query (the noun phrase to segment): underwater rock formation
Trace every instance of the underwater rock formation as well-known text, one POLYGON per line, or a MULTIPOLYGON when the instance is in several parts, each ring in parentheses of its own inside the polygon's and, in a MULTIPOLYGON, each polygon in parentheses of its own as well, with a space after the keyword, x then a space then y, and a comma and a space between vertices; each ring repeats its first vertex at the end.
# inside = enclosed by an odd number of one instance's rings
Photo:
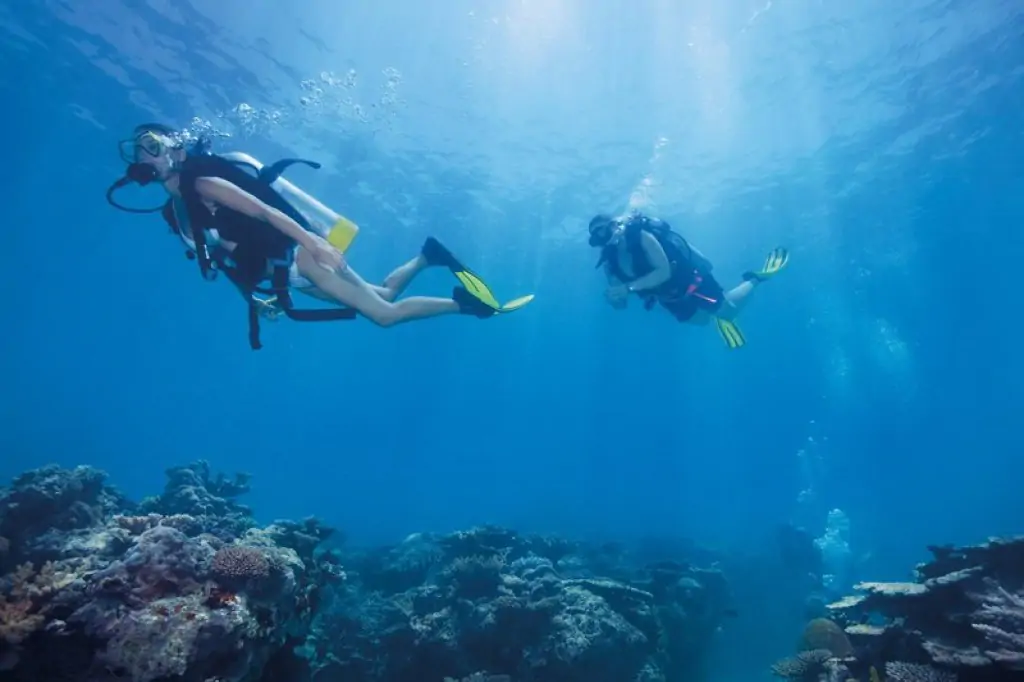
POLYGON ((237 497, 248 490, 248 477, 213 475, 205 461, 168 470, 164 493, 135 504, 107 485, 103 473, 88 467, 47 467, 21 475, 0 494, 0 675, 2 682, 280 682, 669 682, 703 679, 710 646, 723 619, 731 615, 729 588, 721 571, 674 561, 650 562, 616 544, 588 545, 550 536, 522 535, 504 528, 484 527, 443 535, 414 534, 398 545, 345 553, 325 546, 338 535, 314 518, 259 527, 237 497))
POLYGON ((346 558, 349 579, 335 609, 320 616, 308 645, 315 663, 314 682, 421 682, 434 679, 549 682, 653 682, 700 679, 708 645, 729 609, 729 595, 722 573, 667 562, 634 568, 602 551, 602 568, 615 577, 600 576, 588 568, 593 549, 555 538, 520 535, 509 529, 483 527, 447 535, 414 534, 398 545, 346 558))
POLYGON ((104 483, 105 475, 95 469, 47 467, 20 475, 9 489, 0 491, 0 535, 5 538, 0 557, 0 676, 5 682, 48 680, 102 682, 107 680, 259 682, 270 669, 279 669, 307 635, 318 606, 321 587, 345 577, 334 557, 314 551, 320 539, 328 534, 317 525, 280 523, 260 529, 233 498, 247 490, 247 477, 212 478, 205 462, 169 470, 165 494, 136 506, 104 483), (304 535, 295 530, 309 527, 314 530, 304 535))
POLYGON ((1024 680, 1024 537, 992 540, 974 547, 929 547, 934 559, 916 567, 914 583, 861 583, 856 586, 860 593, 828 606, 834 617, 843 619, 854 646, 859 669, 874 667, 876 671, 885 670, 887 679, 928 682, 957 679, 961 682, 1024 680))
POLYGON ((800 643, 798 653, 794 656, 780 660, 772 666, 772 672, 775 676, 790 680, 813 682, 838 680, 844 682, 852 677, 844 662, 850 659, 854 651, 848 636, 838 624, 828 619, 814 618, 806 624, 800 643))
POLYGON ((165 516, 184 516, 199 519, 205 532, 224 537, 236 537, 255 525, 249 508, 236 502, 235 499, 249 491, 249 474, 238 473, 230 480, 222 474, 212 477, 208 463, 201 460, 189 465, 171 468, 166 471, 167 479, 164 492, 160 495, 144 499, 138 507, 141 514, 155 513, 165 516))

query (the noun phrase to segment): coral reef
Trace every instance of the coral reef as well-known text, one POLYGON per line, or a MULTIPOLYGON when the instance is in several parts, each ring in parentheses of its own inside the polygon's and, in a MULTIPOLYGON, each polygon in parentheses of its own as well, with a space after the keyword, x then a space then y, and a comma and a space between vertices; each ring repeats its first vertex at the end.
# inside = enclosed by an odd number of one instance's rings
POLYGON ((414 534, 396 546, 346 558, 349 580, 338 597, 339 607, 321 616, 307 645, 315 663, 315 682, 420 682, 426 669, 450 680, 478 681, 583 682, 654 681, 700 679, 708 645, 729 609, 729 594, 721 572, 665 563, 636 567, 616 551, 602 551, 601 570, 615 578, 597 575, 591 567, 594 549, 548 537, 523 536, 504 528, 484 527, 445 535, 414 534))
POLYGON ((64 542, 80 544, 81 540, 89 538, 89 529, 106 519, 116 510, 128 510, 132 505, 115 490, 105 485, 106 473, 84 465, 68 471, 52 465, 21 474, 13 482, 11 488, 0 492, 0 536, 4 539, 0 548, 0 575, 27 560, 46 561, 65 553, 64 542))
POLYGON ((234 499, 249 491, 249 475, 239 473, 229 480, 222 473, 213 478, 208 462, 201 460, 189 465, 171 468, 166 471, 167 480, 164 491, 161 495, 144 499, 139 505, 139 511, 144 514, 156 513, 162 516, 184 516, 200 519, 204 532, 230 539, 237 536, 256 525, 249 508, 234 499))
POLYGON ((885 668, 886 679, 895 682, 958 682, 956 673, 946 670, 942 670, 929 665, 917 664, 902 662, 887 662, 885 668))
POLYGON ((703 679, 709 650, 724 619, 732 615, 730 591, 721 571, 678 561, 645 561, 652 548, 631 553, 619 545, 588 545, 550 536, 523 535, 505 528, 483 527, 443 535, 417 534, 394 546, 341 552, 336 531, 313 518, 259 526, 237 498, 248 490, 249 477, 214 475, 206 462, 168 469, 164 493, 135 504, 106 484, 105 474, 89 467, 47 467, 21 475, 0 496, 0 677, 5 682, 279 682, 671 682, 703 679))
POLYGON ((845 658, 854 655, 853 648, 847 635, 841 627, 833 621, 825 618, 817 618, 810 621, 806 626, 802 637, 801 650, 805 651, 818 650, 828 651, 833 658, 845 658))
POLYGON ((914 583, 860 583, 855 587, 861 593, 828 606, 835 617, 845 620, 861 669, 868 665, 887 671, 887 679, 935 682, 956 678, 961 682, 1024 680, 1024 537, 992 540, 980 545, 965 547, 929 547, 934 558, 916 567, 914 583))
POLYGON ((800 652, 795 656, 777 661, 772 667, 773 674, 784 679, 793 680, 800 680, 817 681, 826 670, 826 663, 833 658, 833 654, 827 649, 815 649, 800 652))
POLYGON ((0 674, 6 682, 45 680, 104 682, 113 680, 203 682, 256 682, 271 678, 298 658, 293 649, 308 636, 317 608, 319 586, 345 577, 335 557, 322 561, 315 545, 330 532, 317 526, 299 542, 280 523, 263 529, 255 527, 247 509, 232 499, 247 490, 248 477, 211 477, 208 465, 202 462, 169 470, 165 494, 136 505, 105 484, 105 474, 94 469, 47 467, 18 476, 10 489, 0 492, 0 531, 6 539, 0 557, 0 674))

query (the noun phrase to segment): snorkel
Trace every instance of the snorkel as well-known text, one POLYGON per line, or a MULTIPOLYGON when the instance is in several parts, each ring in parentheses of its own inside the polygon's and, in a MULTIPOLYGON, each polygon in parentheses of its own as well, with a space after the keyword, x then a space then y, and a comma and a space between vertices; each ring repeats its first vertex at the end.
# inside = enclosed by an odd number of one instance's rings
POLYGON ((173 153, 184 148, 175 131, 169 127, 161 124, 147 123, 136 127, 131 138, 118 142, 121 159, 128 164, 124 176, 115 181, 106 191, 106 200, 110 205, 119 210, 131 213, 146 214, 158 212, 163 209, 165 202, 153 208, 136 208, 119 203, 115 197, 116 193, 132 183, 144 187, 156 181, 163 181, 180 166, 180 159, 175 159, 173 153), (166 155, 167 169, 163 178, 156 165, 143 159, 152 160, 166 155))

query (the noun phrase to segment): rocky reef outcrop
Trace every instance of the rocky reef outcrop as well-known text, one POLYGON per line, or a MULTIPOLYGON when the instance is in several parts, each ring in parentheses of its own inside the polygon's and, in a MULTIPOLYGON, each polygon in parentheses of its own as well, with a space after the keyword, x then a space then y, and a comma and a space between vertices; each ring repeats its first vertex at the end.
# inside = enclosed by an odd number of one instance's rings
POLYGON ((294 646, 304 642, 319 607, 322 588, 344 578, 335 556, 319 547, 330 531, 312 520, 299 524, 281 522, 261 529, 235 498, 247 490, 245 477, 212 477, 205 462, 167 470, 168 484, 163 494, 135 505, 105 483, 105 474, 88 466, 69 469, 50 466, 19 476, 0 497, 0 679, 13 682, 45 680, 103 682, 108 680, 206 682, 257 682, 292 664, 294 646))
POLYGON ((708 646, 731 605, 722 573, 669 562, 633 567, 624 553, 604 551, 554 538, 522 535, 504 528, 483 527, 447 535, 412 535, 398 545, 345 558, 349 578, 335 608, 321 617, 309 643, 316 661, 315 682, 416 682, 451 679, 533 682, 653 682, 702 679, 708 646))
POLYGON ((975 547, 929 547, 934 559, 916 566, 914 582, 864 582, 855 586, 858 593, 827 606, 831 617, 833 642, 846 637, 850 643, 837 651, 828 646, 808 647, 795 657, 776 663, 775 673, 781 677, 802 680, 851 680, 909 682, 1024 682, 1024 537, 991 540, 975 547))
POLYGON ((719 570, 678 561, 651 561, 614 544, 592 545, 487 526, 449 534, 416 534, 393 546, 342 551, 334 531, 312 518, 260 526, 238 498, 248 491, 249 477, 214 475, 205 461, 168 469, 164 493, 135 504, 107 484, 105 474, 89 467, 47 467, 21 475, 0 495, 0 678, 4 682, 280 682, 667 682, 703 679, 710 646, 732 606, 725 578, 719 570))

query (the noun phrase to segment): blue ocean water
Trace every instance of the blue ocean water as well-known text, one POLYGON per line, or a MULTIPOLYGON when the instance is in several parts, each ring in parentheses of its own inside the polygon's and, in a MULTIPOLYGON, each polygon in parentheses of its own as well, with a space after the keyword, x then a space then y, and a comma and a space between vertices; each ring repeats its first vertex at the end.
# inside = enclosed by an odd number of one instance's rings
MULTIPOLYGON (((7 255, 0 279, 10 296, 0 341, 1 478, 44 463, 94 464, 135 497, 157 491, 166 467, 204 457, 217 469, 254 474, 251 502, 261 519, 318 514, 363 543, 487 522, 593 538, 685 537, 725 550, 756 553, 772 543, 777 525, 796 521, 821 534, 829 509, 841 508, 851 521, 850 544, 872 578, 902 577, 931 543, 968 542, 1023 529, 1018 305, 1024 101, 1024 7, 1015 2, 752 0, 705 2, 538 0, 350 3, 214 0, 39 0, 0 5, 7 255), (536 301, 515 315, 484 321, 454 315, 383 330, 367 323, 265 325, 262 352, 246 347, 244 308, 226 282, 205 283, 159 218, 121 214, 104 203, 104 190, 124 172, 116 146, 136 124, 155 120, 214 132, 217 151, 243 150, 265 160, 298 155, 324 163, 322 170, 295 169, 288 177, 362 227, 348 260, 367 279, 380 280, 434 234, 489 281, 502 299, 533 291, 536 301), (631 208, 664 218, 714 261, 719 279, 730 285, 780 243, 793 253, 789 270, 760 290, 741 320, 749 345, 729 352, 712 329, 679 325, 662 311, 611 310, 585 234, 591 215, 631 208)), ((451 275, 428 271, 411 293, 449 295, 451 275)))

